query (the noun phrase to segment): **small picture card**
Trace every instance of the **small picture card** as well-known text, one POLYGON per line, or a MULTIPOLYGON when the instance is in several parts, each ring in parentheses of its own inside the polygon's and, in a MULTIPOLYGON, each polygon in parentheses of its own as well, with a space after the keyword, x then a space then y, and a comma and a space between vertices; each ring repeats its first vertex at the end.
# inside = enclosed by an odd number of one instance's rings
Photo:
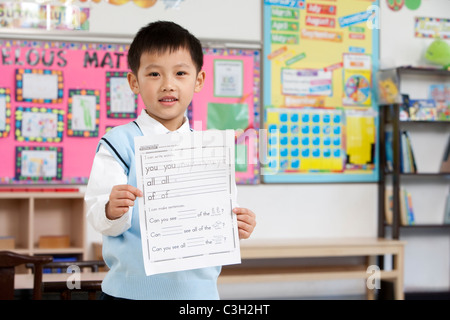
POLYGON ((10 89, 8 88, 0 88, 0 138, 5 138, 8 136, 11 129, 11 102, 10 89))
POLYGON ((46 103, 62 103, 64 87, 63 80, 63 72, 59 70, 29 69, 16 69, 16 101, 21 102, 46 103))
POLYGON ((132 91, 129 86, 127 78, 127 72, 106 72, 106 96, 107 118, 135 118, 137 115, 137 111, 138 97, 132 91))
POLYGON ((100 93, 98 90, 80 89, 70 89, 69 91, 67 123, 68 127, 67 134, 68 136, 83 137, 97 137, 99 133, 100 102, 100 93))
POLYGON ((54 181, 62 179, 63 148, 59 147, 32 147, 18 146, 16 149, 16 161, 15 176, 16 180, 41 181, 54 181))
POLYGON ((241 98, 243 95, 244 71, 243 60, 226 60, 216 59, 214 62, 214 96, 219 97, 230 97, 241 98))
POLYGON ((21 142, 25 141, 40 142, 52 142, 57 143, 62 141, 64 129, 64 111, 57 109, 41 107, 26 107, 18 106, 15 113, 16 119, 16 131, 15 129, 16 140, 21 142))

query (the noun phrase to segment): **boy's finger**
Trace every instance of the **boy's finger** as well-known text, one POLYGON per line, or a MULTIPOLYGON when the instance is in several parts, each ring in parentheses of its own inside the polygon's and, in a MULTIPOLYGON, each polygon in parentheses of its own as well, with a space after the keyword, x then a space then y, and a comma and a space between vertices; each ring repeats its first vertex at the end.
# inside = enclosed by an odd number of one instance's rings
POLYGON ((130 192, 137 197, 141 197, 143 196, 142 191, 135 187, 130 185, 119 185, 115 187, 117 187, 117 191, 128 191, 130 192))
POLYGON ((254 217, 255 215, 252 211, 246 208, 241 208, 237 207, 233 209, 233 212, 236 214, 246 214, 250 216, 254 217))

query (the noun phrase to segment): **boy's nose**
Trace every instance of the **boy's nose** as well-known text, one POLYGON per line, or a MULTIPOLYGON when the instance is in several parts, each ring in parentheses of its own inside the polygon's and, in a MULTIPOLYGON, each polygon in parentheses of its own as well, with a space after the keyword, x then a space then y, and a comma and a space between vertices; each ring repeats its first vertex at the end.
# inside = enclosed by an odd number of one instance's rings
POLYGON ((174 88, 170 86, 164 86, 162 89, 163 93, 164 92, 174 91, 174 88))
POLYGON ((168 79, 163 83, 161 88, 162 92, 174 91, 174 86, 170 80, 168 79))

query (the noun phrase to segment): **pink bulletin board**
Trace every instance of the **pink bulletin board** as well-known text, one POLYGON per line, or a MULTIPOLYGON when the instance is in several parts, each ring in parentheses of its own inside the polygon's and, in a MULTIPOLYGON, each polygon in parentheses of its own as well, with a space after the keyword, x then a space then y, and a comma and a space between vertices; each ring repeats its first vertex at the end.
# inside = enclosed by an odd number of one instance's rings
MULTIPOLYGON (((87 184, 98 141, 112 127, 127 123, 136 118, 144 107, 141 99, 132 93, 126 80, 128 45, 118 44, 54 41, 16 40, 0 39, 0 185, 43 184, 87 184)), ((228 114, 227 124, 242 130, 237 130, 237 150, 244 150, 246 154, 239 153, 244 163, 236 163, 236 179, 238 183, 259 183, 256 155, 256 139, 245 139, 247 128, 259 129, 259 55, 257 51, 205 49, 205 70, 207 74, 207 83, 201 92, 196 94, 189 110, 191 124, 195 130, 195 121, 203 121, 202 129, 207 129, 209 124, 217 124, 216 119, 228 114), (217 66, 223 81, 229 78, 225 67, 227 59, 238 59, 242 63, 235 63, 232 73, 243 82, 237 86, 229 83, 220 85, 221 92, 214 92, 214 61, 218 56, 223 62, 217 66), (236 119, 241 121, 238 126, 233 124, 234 114, 226 112, 225 108, 230 105, 241 107, 236 119), (217 114, 208 114, 208 107, 212 104, 211 110, 215 110, 217 114), (232 96, 245 91, 240 98, 232 96), (242 76, 238 77, 236 72, 242 69, 242 76)))
POLYGON ((1 160, 0 169, 0 184, 83 184, 87 182, 98 142, 108 128, 129 122, 142 110, 142 102, 127 88, 126 77, 128 70, 126 56, 128 45, 117 44, 14 40, 0 40, 1 53, 0 66, 0 115, 0 130, 3 129, 0 139, 1 160))
POLYGON ((236 183, 241 184, 255 184, 259 183, 258 139, 260 103, 260 54, 258 50, 240 49, 209 48, 204 50, 204 64, 203 69, 206 73, 205 84, 201 92, 194 95, 192 103, 188 110, 188 116, 191 122, 191 127, 197 130, 220 129, 234 129, 236 133, 236 183))

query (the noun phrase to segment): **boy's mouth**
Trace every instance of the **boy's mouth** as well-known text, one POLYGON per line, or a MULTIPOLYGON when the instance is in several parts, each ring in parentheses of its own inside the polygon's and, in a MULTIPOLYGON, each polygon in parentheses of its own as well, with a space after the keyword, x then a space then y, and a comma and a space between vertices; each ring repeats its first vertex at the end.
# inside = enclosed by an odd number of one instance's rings
POLYGON ((178 101, 178 99, 174 97, 164 97, 160 99, 159 98, 159 102, 163 104, 164 105, 170 106, 171 105, 178 101))
POLYGON ((165 102, 171 102, 178 101, 178 99, 174 97, 164 97, 162 98, 158 101, 165 102))

